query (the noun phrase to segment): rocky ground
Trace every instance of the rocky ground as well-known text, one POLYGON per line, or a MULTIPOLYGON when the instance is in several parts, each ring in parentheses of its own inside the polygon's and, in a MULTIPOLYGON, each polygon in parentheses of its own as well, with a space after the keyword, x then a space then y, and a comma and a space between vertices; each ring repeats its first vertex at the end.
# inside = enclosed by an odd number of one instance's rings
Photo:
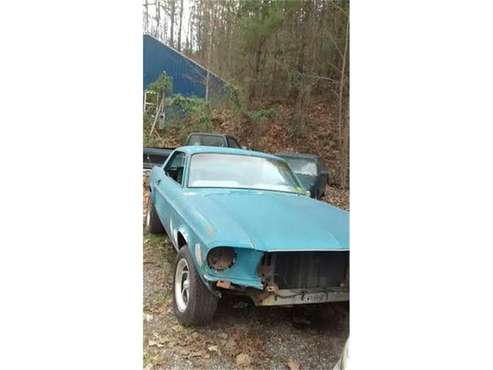
MULTIPOLYGON (((186 328, 179 325, 173 314, 172 303, 172 276, 176 253, 167 238, 144 233, 144 366, 145 370, 158 369, 233 369, 244 368, 267 369, 331 369, 337 361, 349 332, 349 306, 344 303, 325 305, 311 305, 291 308, 277 307, 256 307, 249 301, 240 297, 225 297, 220 301, 213 323, 205 327, 195 328, 186 328)), ((349 193, 332 188, 328 188, 326 200, 342 208, 349 208, 349 193)))

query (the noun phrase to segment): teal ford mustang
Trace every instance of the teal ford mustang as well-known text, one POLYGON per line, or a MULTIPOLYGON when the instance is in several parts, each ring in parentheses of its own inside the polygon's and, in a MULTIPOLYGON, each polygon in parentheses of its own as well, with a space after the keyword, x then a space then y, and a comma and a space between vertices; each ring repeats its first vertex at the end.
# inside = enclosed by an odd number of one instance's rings
POLYGON ((146 222, 146 229, 152 233, 166 233, 178 253, 175 267, 173 290, 174 311, 180 323, 187 325, 205 324, 211 320, 216 309, 218 299, 227 292, 249 296, 256 305, 286 305, 344 301, 349 299, 349 213, 309 197, 300 182, 283 159, 268 154, 238 149, 200 146, 188 146, 175 149, 162 167, 153 167, 149 180, 150 194, 146 222))

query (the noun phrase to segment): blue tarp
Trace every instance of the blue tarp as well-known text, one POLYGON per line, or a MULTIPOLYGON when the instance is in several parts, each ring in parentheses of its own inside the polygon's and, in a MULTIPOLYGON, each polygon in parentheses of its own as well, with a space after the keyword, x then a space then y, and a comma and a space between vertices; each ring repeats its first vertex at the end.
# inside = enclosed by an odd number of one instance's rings
MULTIPOLYGON (((143 38, 143 66, 144 70, 143 87, 145 90, 149 84, 156 80, 163 71, 172 78, 173 88, 173 94, 179 94, 184 96, 205 98, 206 92, 207 69, 195 62, 176 50, 166 45, 148 34, 144 34, 143 38)), ((210 71, 209 76, 209 98, 217 97, 224 93, 226 83, 210 71)))

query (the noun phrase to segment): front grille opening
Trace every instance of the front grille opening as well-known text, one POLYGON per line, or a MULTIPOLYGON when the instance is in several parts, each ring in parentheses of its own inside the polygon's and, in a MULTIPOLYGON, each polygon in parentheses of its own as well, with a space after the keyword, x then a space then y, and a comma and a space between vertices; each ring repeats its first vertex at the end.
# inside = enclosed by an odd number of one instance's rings
POLYGON ((266 253, 263 258, 258 272, 260 277, 268 284, 273 282, 281 289, 304 289, 340 287, 348 285, 349 267, 349 251, 326 251, 322 252, 280 252, 266 253))

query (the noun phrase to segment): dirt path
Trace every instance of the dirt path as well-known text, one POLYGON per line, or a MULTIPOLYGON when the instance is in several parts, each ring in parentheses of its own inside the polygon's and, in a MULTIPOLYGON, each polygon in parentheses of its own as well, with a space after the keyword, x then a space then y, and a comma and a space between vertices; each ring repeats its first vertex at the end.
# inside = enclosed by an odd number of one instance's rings
POLYGON ((271 369, 288 369, 288 363, 294 370, 298 364, 301 369, 331 369, 337 361, 349 332, 348 306, 344 304, 298 306, 293 308, 273 307, 255 307, 250 302, 239 297, 224 297, 220 302, 212 325, 199 328, 185 328, 179 325, 173 314, 172 303, 172 276, 176 253, 167 238, 145 233, 144 238, 144 365, 146 370, 155 369, 225 369, 248 368, 271 369), (239 366, 237 360, 244 360, 239 366))

